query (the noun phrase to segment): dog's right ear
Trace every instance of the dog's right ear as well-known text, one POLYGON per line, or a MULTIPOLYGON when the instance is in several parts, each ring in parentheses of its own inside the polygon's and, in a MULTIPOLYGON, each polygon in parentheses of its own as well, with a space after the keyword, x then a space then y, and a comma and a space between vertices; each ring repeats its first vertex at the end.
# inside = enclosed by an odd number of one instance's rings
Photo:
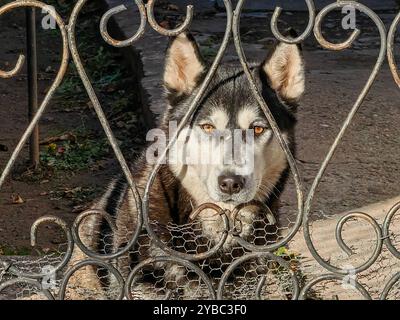
POLYGON ((196 87, 201 80, 202 76, 205 72, 205 66, 196 42, 190 33, 182 33, 171 40, 167 53, 164 74, 164 85, 167 91, 168 95, 176 95, 180 96, 190 94, 196 87))
MULTIPOLYGON (((270 53, 268 58, 262 64, 261 69, 267 76, 270 86, 279 94, 281 98, 289 102, 297 103, 300 98, 303 94, 305 89, 305 79, 304 60, 301 51, 301 46, 294 44, 288 44, 281 42, 276 44, 270 53)), ((285 33, 291 38, 297 37, 297 33, 291 29, 285 33)))

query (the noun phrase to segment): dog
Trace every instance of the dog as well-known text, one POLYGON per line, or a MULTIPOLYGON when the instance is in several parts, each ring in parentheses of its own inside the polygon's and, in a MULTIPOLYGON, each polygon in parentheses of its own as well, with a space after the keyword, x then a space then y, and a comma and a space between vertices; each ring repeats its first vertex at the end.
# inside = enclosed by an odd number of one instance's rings
MULTIPOLYGON (((284 188, 289 172, 286 156, 253 94, 243 70, 220 66, 202 98, 196 111, 171 147, 168 155, 174 155, 174 160, 161 164, 149 193, 149 217, 151 221, 157 221, 157 225, 186 224, 195 208, 205 203, 212 203, 229 212, 239 205, 256 201, 269 207, 274 216, 278 216, 279 198, 284 188), (236 131, 241 139, 240 147, 232 147, 236 131), (211 158, 213 163, 197 161, 199 157, 211 158), (225 161, 230 150, 236 153, 229 161, 225 161)), ((295 113, 305 89, 305 77, 304 62, 300 46, 277 42, 261 64, 252 65, 251 70, 257 86, 274 117, 291 151, 295 151, 294 129, 296 122, 295 113)), ((167 143, 171 137, 171 123, 180 123, 208 70, 194 37, 186 32, 171 39, 167 50, 163 80, 165 89, 166 110, 156 133, 158 143, 165 135, 167 143)), ((91 221, 80 229, 81 238, 87 240, 98 251, 104 253, 114 252, 125 246, 137 227, 137 200, 124 178, 113 180, 107 191, 94 207, 105 211, 115 219, 116 229, 109 241, 99 241, 101 235, 110 233, 109 225, 99 217, 90 217, 91 221)), ((142 197, 150 173, 155 165, 148 158, 159 156, 163 149, 156 149, 154 142, 143 153, 131 169, 139 192, 142 197)), ((205 209, 197 216, 203 236, 214 244, 218 242, 225 228, 221 218, 216 218, 213 210, 205 209)), ((115 263, 125 278, 134 266, 146 257, 166 255, 148 239, 148 252, 139 251, 136 255, 129 254, 119 257, 115 263)), ((240 211, 241 228, 239 236, 245 240, 250 235, 255 217, 263 214, 256 205, 240 211)), ((227 252, 236 244, 234 236, 229 235, 220 250, 227 252)), ((168 232, 160 232, 160 238, 168 243, 168 232)), ((176 278, 177 270, 170 269, 169 277, 176 278)), ((231 226, 233 217, 227 216, 231 226)))

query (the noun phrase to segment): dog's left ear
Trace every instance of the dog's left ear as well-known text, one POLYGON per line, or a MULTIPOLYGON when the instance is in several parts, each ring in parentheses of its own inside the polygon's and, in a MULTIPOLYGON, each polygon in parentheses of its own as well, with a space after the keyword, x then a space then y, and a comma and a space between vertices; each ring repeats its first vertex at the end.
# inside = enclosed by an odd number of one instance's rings
POLYGON ((289 102, 298 102, 305 90, 305 78, 304 63, 301 51, 301 47, 298 45, 279 42, 272 50, 268 58, 261 64, 261 69, 267 76, 269 84, 279 95, 283 99, 289 102))
POLYGON ((164 86, 170 94, 179 94, 177 95, 190 94, 200 81, 205 71, 205 66, 196 42, 191 34, 185 32, 172 39, 167 52, 164 74, 164 86))

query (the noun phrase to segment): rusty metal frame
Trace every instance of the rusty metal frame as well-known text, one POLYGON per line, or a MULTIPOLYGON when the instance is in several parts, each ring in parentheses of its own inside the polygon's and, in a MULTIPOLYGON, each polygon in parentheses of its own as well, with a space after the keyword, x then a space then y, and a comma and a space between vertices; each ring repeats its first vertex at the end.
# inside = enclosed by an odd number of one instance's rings
MULTIPOLYGON (((79 237, 78 229, 85 218, 91 215, 97 215, 108 221, 112 230, 116 230, 113 220, 106 212, 99 210, 89 210, 80 214, 76 219, 71 229, 60 219, 55 217, 43 217, 34 223, 31 234, 32 245, 35 245, 37 225, 47 222, 55 223, 63 229, 68 238, 68 249, 63 259, 55 268, 54 272, 59 271, 66 266, 71 257, 74 245, 78 246, 89 258, 80 262, 69 269, 63 277, 58 299, 64 299, 69 279, 77 270, 88 265, 102 266, 115 276, 120 286, 119 299, 131 298, 130 289, 133 283, 135 274, 145 265, 160 262, 172 262, 187 268, 198 274, 210 292, 209 299, 223 299, 224 286, 231 272, 241 263, 255 258, 259 259, 264 258, 273 260, 289 272, 293 283, 293 299, 305 299, 309 290, 320 282, 331 280, 341 280, 352 272, 357 274, 369 268, 377 259, 385 245, 394 257, 400 259, 400 253, 392 243, 389 229, 395 215, 400 209, 400 204, 396 204, 389 212, 382 227, 377 223, 375 219, 366 213, 354 212, 347 214, 338 221, 336 228, 336 240, 339 247, 348 255, 353 254, 342 238, 343 226, 351 219, 355 218, 363 220, 370 224, 376 234, 376 245, 371 257, 353 270, 341 268, 321 257, 314 246, 310 232, 310 223, 311 209, 315 193, 327 167, 348 128, 375 80, 387 55, 387 59, 395 81, 400 86, 400 78, 394 56, 394 43, 396 30, 400 20, 400 12, 396 17, 388 33, 381 19, 368 7, 356 1, 337 1, 325 7, 317 14, 312 0, 305 0, 309 14, 309 21, 303 33, 295 39, 284 37, 278 29, 278 20, 283 8, 276 7, 270 23, 273 34, 280 41, 291 44, 301 43, 313 33, 319 44, 325 49, 339 51, 350 47, 360 34, 361 30, 355 29, 348 39, 340 43, 332 43, 324 38, 322 31, 322 23, 326 15, 332 11, 348 5, 367 15, 377 27, 380 35, 380 50, 374 67, 368 80, 348 114, 320 167, 310 189, 305 192, 295 160, 268 106, 258 89, 250 69, 242 44, 240 34, 240 19, 245 0, 239 0, 234 10, 230 0, 223 0, 227 16, 224 36, 216 56, 198 91, 164 152, 159 158, 147 182, 143 198, 139 194, 131 172, 114 136, 80 58, 76 43, 75 32, 78 17, 87 0, 78 0, 73 10, 68 24, 54 11, 48 12, 56 21, 61 33, 63 47, 61 63, 57 76, 34 117, 25 131, 0 176, 0 187, 3 185, 24 145, 34 129, 64 77, 70 54, 73 60, 105 133, 131 189, 135 197, 139 214, 137 218, 138 226, 128 244, 117 252, 110 254, 99 254, 86 247, 79 237), (232 213, 235 217, 241 209, 237 208, 231 213, 214 204, 203 204, 192 213, 191 218, 195 219, 202 210, 213 209, 223 220, 225 229, 219 242, 205 253, 197 254, 186 254, 169 247, 158 238, 151 226, 149 216, 149 193, 152 185, 169 149, 196 110, 219 65, 232 35, 237 53, 253 94, 264 112, 273 131, 285 153, 296 186, 298 210, 295 222, 286 236, 277 243, 267 246, 254 246, 240 238, 235 226, 230 226, 227 215, 232 213), (312 256, 328 273, 313 279, 301 288, 298 280, 286 262, 273 253, 278 247, 287 244, 302 228, 305 241, 312 256), (230 265, 222 277, 216 293, 208 276, 192 262, 213 256, 223 245, 229 233, 236 238, 239 243, 251 252, 240 258, 230 265), (166 255, 145 260, 136 266, 125 281, 110 261, 122 255, 135 245, 142 227, 146 228, 148 234, 154 244, 166 255)), ((147 23, 158 33, 165 36, 175 36, 186 30, 192 22, 194 7, 188 5, 185 20, 177 29, 167 30, 158 24, 154 15, 155 0, 148 0, 146 5, 140 0, 135 0, 140 16, 140 26, 137 31, 131 38, 121 41, 113 39, 108 33, 107 24, 111 17, 127 9, 122 5, 112 8, 103 15, 100 24, 100 32, 105 42, 116 47, 126 47, 143 37, 147 23)), ((23 272, 8 262, 2 261, 3 267, 16 278, 0 284, 0 291, 19 282, 29 284, 37 288, 49 299, 55 298, 49 291, 42 288, 40 280, 45 274, 23 272)), ((0 17, 7 12, 20 7, 31 8, 44 8, 47 4, 34 0, 16 0, 0 7, 0 17)), ((0 78, 11 78, 18 74, 26 58, 20 54, 14 68, 8 71, 0 70, 0 78)), ((400 279, 400 273, 396 273, 387 283, 381 295, 381 299, 386 299, 388 293, 400 279)), ((368 292, 360 283, 356 282, 354 287, 367 299, 371 298, 368 292)), ((261 298, 260 292, 266 281, 263 276, 258 283, 254 298, 261 298)), ((267 216, 270 209, 265 208, 267 216)))

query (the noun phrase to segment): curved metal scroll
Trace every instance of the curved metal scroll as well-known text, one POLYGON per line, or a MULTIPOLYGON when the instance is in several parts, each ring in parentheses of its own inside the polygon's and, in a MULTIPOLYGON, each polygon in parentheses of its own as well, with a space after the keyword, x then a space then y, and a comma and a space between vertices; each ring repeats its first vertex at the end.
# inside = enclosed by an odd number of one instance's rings
MULTIPOLYGON (((73 10, 67 27, 58 13, 54 10, 48 10, 48 6, 42 2, 33 0, 20 0, 11 2, 0 7, 0 16, 14 9, 22 7, 32 7, 44 9, 54 18, 60 30, 63 46, 61 63, 56 77, 40 106, 37 113, 23 134, 0 177, 0 187, 3 185, 23 147, 44 112, 65 74, 70 53, 104 131, 120 165, 135 199, 138 214, 135 218, 137 226, 129 242, 117 251, 109 254, 100 254, 87 247, 80 238, 79 230, 86 218, 93 216, 106 221, 114 233, 118 231, 113 218, 107 212, 97 209, 90 209, 78 215, 71 230, 67 227, 66 223, 57 217, 47 216, 40 218, 31 226, 31 244, 36 245, 36 230, 41 223, 54 223, 61 227, 66 234, 68 245, 67 250, 61 261, 52 269, 54 273, 61 271, 70 262, 74 243, 91 259, 86 259, 69 268, 63 276, 58 298, 64 300, 70 278, 79 270, 87 266, 96 266, 105 269, 116 278, 119 290, 117 299, 132 298, 131 290, 138 272, 146 265, 168 263, 183 266, 197 274, 206 285, 210 298, 223 299, 225 287, 235 269, 252 259, 259 261, 271 260, 277 263, 289 273, 293 288, 292 299, 306 299, 310 289, 324 281, 345 281, 350 273, 357 274, 369 268, 378 258, 384 243, 394 257, 400 259, 400 251, 394 246, 390 229, 395 215, 400 211, 400 203, 393 206, 386 216, 382 228, 371 215, 358 212, 349 213, 340 218, 336 226, 335 234, 338 245, 349 257, 354 253, 345 242, 342 235, 345 224, 351 219, 365 220, 375 232, 375 246, 369 258, 354 269, 345 269, 335 266, 321 257, 314 246, 310 232, 311 208, 314 196, 325 171, 345 133, 368 93, 384 61, 387 46, 387 57, 395 82, 400 86, 400 78, 394 56, 394 44, 396 31, 400 20, 400 12, 395 18, 386 37, 386 30, 380 18, 368 7, 356 1, 337 1, 325 7, 316 16, 314 2, 310 0, 305 0, 308 10, 308 23, 303 33, 294 39, 282 36, 278 28, 278 20, 282 11, 281 7, 276 7, 270 22, 272 32, 277 40, 290 44, 296 44, 302 42, 313 32, 319 44, 326 49, 339 51, 350 47, 362 32, 356 28, 347 39, 340 43, 333 43, 324 38, 322 31, 323 19, 332 11, 346 6, 350 6, 364 13, 375 23, 381 38, 379 55, 367 82, 349 112, 319 169, 305 200, 303 186, 295 160, 267 104, 264 100, 253 76, 242 45, 240 33, 240 16, 246 0, 239 0, 234 12, 230 0, 224 0, 227 18, 224 36, 216 57, 176 131, 170 139, 167 147, 160 156, 149 177, 142 198, 136 186, 131 172, 111 129, 80 58, 76 43, 75 30, 79 14, 88 0, 78 0, 73 10), (187 254, 175 250, 163 242, 152 229, 149 211, 149 194, 158 172, 170 149, 195 112, 215 73, 229 44, 231 32, 239 59, 252 92, 265 115, 275 136, 284 152, 295 183, 298 209, 295 223, 284 237, 271 245, 260 246, 252 245, 240 237, 240 232, 230 225, 228 215, 232 215, 234 222, 242 207, 237 207, 231 212, 211 203, 205 203, 195 209, 191 216, 193 220, 204 210, 213 211, 222 220, 224 227, 221 237, 213 247, 206 252, 198 254, 187 254), (333 273, 319 276, 306 283, 301 290, 296 275, 287 262, 270 252, 287 244, 299 230, 302 225, 306 243, 311 254, 318 264, 333 273), (210 278, 196 265, 191 261, 200 261, 212 257, 218 253, 230 236, 235 238, 239 245, 250 252, 233 261, 224 272, 216 294, 210 278), (152 257, 141 262, 134 267, 125 282, 121 274, 113 265, 113 260, 128 252, 135 244, 144 225, 153 245, 162 249, 168 256, 152 257)), ((110 18, 126 10, 123 4, 106 11, 100 22, 100 32, 105 42, 115 47, 125 47, 133 44, 143 36, 147 22, 159 34, 167 36, 176 36, 189 28, 193 19, 193 6, 187 6, 185 19, 181 25, 174 29, 169 30, 162 27, 157 23, 154 12, 155 0, 148 0, 146 5, 140 0, 135 0, 140 16, 140 25, 134 35, 124 40, 116 40, 109 35, 107 27, 110 18)), ((2 262, 3 269, 15 278, 0 284, 0 292, 11 286, 22 283, 35 287, 49 299, 55 299, 51 292, 43 288, 39 281, 50 273, 31 273, 23 271, 8 262, 2 262)), ((21 53, 11 70, 0 70, 0 78, 12 78, 21 71, 25 58, 21 53)), ((385 300, 400 278, 400 273, 396 273, 387 281, 380 298, 385 300)), ((257 299, 262 299, 262 291, 268 278, 260 275, 253 295, 257 299)), ((353 280, 354 287, 365 299, 371 299, 370 293, 358 282, 353 280)), ((272 225, 275 219, 268 208, 262 207, 272 225)), ((172 296, 170 291, 164 298, 168 299, 172 296)))
POLYGON ((240 31, 240 19, 241 11, 246 0, 239 0, 234 13, 233 22, 233 36, 236 49, 238 55, 243 69, 248 80, 252 92, 265 115, 277 140, 285 153, 296 187, 298 207, 298 212, 295 223, 288 234, 282 239, 274 245, 266 250, 275 249, 285 244, 292 239, 297 232, 301 225, 303 214, 303 188, 298 169, 293 156, 286 141, 285 140, 270 110, 262 96, 257 86, 250 68, 243 48, 241 44, 240 31))
POLYGON ((66 223, 61 219, 57 217, 51 216, 43 216, 35 221, 31 228, 31 245, 36 247, 36 236, 39 225, 46 223, 54 223, 62 228, 67 237, 67 249, 62 260, 55 266, 52 267, 51 273, 47 272, 37 273, 25 272, 20 270, 8 262, 3 262, 3 267, 9 272, 13 275, 27 278, 40 279, 44 277, 47 277, 53 274, 55 275, 57 271, 59 271, 67 265, 72 255, 74 245, 70 229, 68 228, 66 223))
MULTIPOLYGON (((216 299, 215 291, 212 284, 210 280, 204 272, 197 266, 191 262, 177 257, 169 256, 161 256, 153 258, 149 258, 136 265, 134 269, 130 273, 125 284, 125 295, 128 299, 133 300, 133 297, 131 291, 132 284, 134 284, 135 277, 142 268, 147 265, 157 264, 164 263, 170 263, 179 265, 187 268, 197 274, 202 281, 203 281, 207 288, 210 294, 210 299, 216 299)), ((166 299, 168 299, 171 293, 167 293, 166 299)))
POLYGON ((291 39, 286 37, 282 35, 278 29, 278 21, 283 8, 277 6, 274 11, 273 15, 271 19, 271 29, 273 34, 278 41, 284 42, 290 44, 297 44, 305 40, 309 36, 312 31, 314 25, 315 15, 315 8, 313 0, 306 0, 306 2, 309 14, 309 19, 308 24, 304 32, 299 36, 295 38, 291 39))
POLYGON ((396 31, 400 21, 400 11, 395 18, 390 28, 388 33, 387 54, 389 65, 390 68, 393 75, 393 77, 396 83, 399 87, 400 89, 400 76, 398 70, 397 64, 395 60, 394 51, 394 44, 396 31))
MULTIPOLYGON (((224 37, 217 54, 216 57, 204 79, 203 83, 201 84, 197 93, 191 102, 187 112, 186 113, 179 124, 175 133, 170 139, 168 144, 163 152, 159 157, 157 162, 147 181, 142 202, 144 224, 149 235, 156 245, 168 253, 176 256, 180 256, 180 253, 164 245, 164 243, 159 239, 157 235, 152 229, 150 224, 149 209, 149 196, 151 187, 162 164, 167 155, 168 151, 176 141, 179 134, 188 122, 198 107, 198 105, 203 95, 211 81, 217 69, 226 50, 230 37, 232 25, 232 8, 230 0, 224 0, 227 16, 227 22, 224 37)), ((196 259, 195 255, 191 257, 186 255, 186 259, 196 259)), ((148 16, 151 16, 148 11, 148 16)))
POLYGON ((186 9, 186 16, 184 21, 181 26, 171 30, 166 29, 160 26, 157 22, 154 16, 154 9, 155 1, 157 0, 148 0, 146 5, 147 11, 148 21, 152 28, 159 33, 166 36, 176 36, 181 33, 188 29, 192 21, 193 17, 193 7, 192 5, 188 5, 186 9))
POLYGON ((116 40, 110 36, 107 29, 107 25, 110 18, 115 15, 119 13, 127 10, 126 6, 122 5, 112 8, 105 13, 101 19, 100 26, 100 32, 105 42, 113 46, 118 47, 126 47, 133 44, 136 41, 140 39, 143 35, 145 31, 146 21, 147 21, 145 4, 143 4, 142 0, 134 0, 139 10, 140 18, 140 25, 136 33, 130 38, 122 41, 116 40))
MULTIPOLYGON (((346 281, 346 276, 334 274, 325 274, 327 275, 322 275, 312 280, 305 285, 302 289, 299 296, 299 300, 303 300, 307 299, 307 295, 310 289, 320 282, 332 280, 336 280, 344 282, 346 281)), ((371 297, 368 292, 360 283, 353 279, 352 280, 353 284, 353 288, 359 292, 366 300, 371 300, 371 297)))
MULTIPOLYGON (((92 85, 87 75, 80 58, 76 43, 75 30, 78 16, 82 8, 86 4, 87 0, 79 0, 72 11, 68 28, 68 39, 72 56, 78 72, 93 105, 97 115, 109 142, 120 165, 134 197, 137 208, 138 216, 136 217, 137 223, 136 229, 131 239, 125 247, 118 252, 108 255, 102 255, 103 259, 116 257, 125 253, 135 244, 142 227, 142 211, 140 199, 141 199, 128 165, 118 145, 118 143, 112 131, 99 101, 92 85)), ((81 250, 91 257, 98 257, 97 253, 87 249, 76 236, 78 231, 73 233, 78 240, 77 243, 81 250)), ((75 226, 80 225, 75 223, 75 226)), ((79 216, 77 222, 80 218, 79 216)))
MULTIPOLYGON (((353 270, 343 269, 333 266, 319 255, 312 241, 309 227, 311 206, 314 195, 325 171, 339 144, 352 120, 360 107, 371 87, 385 59, 386 41, 386 33, 384 24, 378 16, 371 9, 360 3, 353 1, 340 1, 329 5, 322 10, 317 16, 314 28, 314 32, 317 40, 324 48, 335 50, 342 50, 350 46, 359 33, 356 29, 349 39, 339 44, 333 44, 327 41, 322 37, 321 26, 323 19, 327 14, 335 9, 345 6, 351 6, 366 14, 376 25, 379 31, 381 39, 381 43, 379 55, 377 61, 367 82, 348 115, 326 156, 314 180, 307 197, 305 203, 303 227, 304 231, 304 236, 307 245, 312 255, 317 262, 326 269, 337 274, 346 274, 350 272, 358 273, 366 269, 375 262, 379 254, 376 250, 381 247, 381 241, 380 237, 376 238, 378 242, 374 253, 369 260, 353 270)), ((369 221, 373 224, 377 234, 381 235, 380 227, 375 225, 376 223, 374 219, 365 214, 361 214, 363 218, 369 221)), ((339 241, 343 249, 346 247, 339 241)), ((337 230, 341 230, 340 225, 337 230)), ((337 236, 337 239, 342 238, 337 236)))
MULTIPOLYGON (((224 288, 229 278, 237 267, 246 262, 253 259, 266 259, 274 261, 286 270, 290 275, 292 282, 293 287, 292 292, 292 300, 296 300, 299 294, 299 285, 297 277, 291 269, 287 261, 273 254, 269 253, 250 253, 245 255, 231 263, 222 276, 218 286, 217 295, 218 299, 222 301, 224 294, 224 288)), ((265 276, 261 276, 255 291, 255 297, 259 300, 261 300, 261 294, 262 288, 265 284, 266 280, 265 276)))
MULTIPOLYGON (((65 25, 59 14, 54 10, 49 10, 47 5, 42 2, 30 0, 18 1, 11 2, 1 7, 0 8, 0 17, 5 13, 17 8, 26 7, 33 7, 48 10, 49 15, 55 20, 60 30, 63 44, 61 64, 55 79, 52 84, 33 118, 24 132, 5 167, 0 177, 0 188, 1 188, 10 172, 16 160, 22 149, 47 107, 56 90, 60 84, 65 74, 68 64, 69 55, 67 33, 65 25)), ((0 77, 7 77, 14 76, 21 69, 24 58, 20 55, 16 66, 12 71, 7 73, 1 72, 0 77)))

